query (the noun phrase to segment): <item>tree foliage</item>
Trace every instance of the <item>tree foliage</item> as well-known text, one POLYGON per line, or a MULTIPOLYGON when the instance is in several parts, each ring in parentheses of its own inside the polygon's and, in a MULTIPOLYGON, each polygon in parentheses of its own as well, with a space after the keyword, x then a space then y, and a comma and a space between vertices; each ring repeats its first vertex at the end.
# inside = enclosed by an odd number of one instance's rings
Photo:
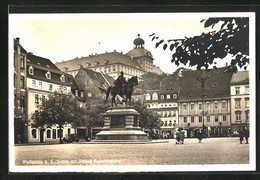
MULTIPOLYGON (((39 111, 34 113, 32 116, 32 126, 37 127, 42 127, 49 126, 58 125, 60 130, 65 124, 71 124, 75 126, 79 125, 82 120, 82 118, 85 114, 84 109, 80 108, 77 101, 72 95, 66 94, 62 94, 55 92, 53 93, 55 94, 50 94, 47 99, 43 101, 41 106, 39 106, 39 111)), ((61 135, 60 137, 60 144, 61 142, 61 135)))
POLYGON ((178 67, 181 64, 193 66, 197 65, 197 69, 201 69, 201 67, 208 69, 209 65, 215 65, 213 60, 217 58, 224 59, 229 53, 233 57, 226 71, 232 72, 236 72, 238 67, 246 69, 249 63, 249 18, 243 17, 237 17, 235 18, 210 18, 206 20, 202 20, 205 28, 209 27, 214 28, 214 26, 219 25, 220 27, 219 31, 213 30, 207 33, 202 33, 201 35, 192 37, 186 37, 183 39, 171 39, 167 41, 161 39, 154 33, 150 35, 153 42, 155 39, 155 46, 156 48, 160 46, 160 44, 165 44, 162 46, 165 51, 168 47, 173 53, 171 62, 175 63, 178 67))
POLYGON ((134 103, 133 101, 133 106, 135 110, 139 113, 140 113, 139 119, 139 123, 140 127, 152 130, 152 129, 157 128, 161 127, 160 126, 159 116, 158 115, 153 113, 153 112, 148 110, 146 106, 144 105, 139 101, 135 101, 134 103))

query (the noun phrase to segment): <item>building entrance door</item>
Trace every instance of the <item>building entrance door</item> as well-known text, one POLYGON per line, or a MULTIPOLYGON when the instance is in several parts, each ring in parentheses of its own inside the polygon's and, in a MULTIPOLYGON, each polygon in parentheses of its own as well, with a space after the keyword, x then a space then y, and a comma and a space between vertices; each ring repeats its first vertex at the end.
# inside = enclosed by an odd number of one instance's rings
POLYGON ((44 142, 44 129, 41 129, 40 132, 40 141, 41 143, 44 142))

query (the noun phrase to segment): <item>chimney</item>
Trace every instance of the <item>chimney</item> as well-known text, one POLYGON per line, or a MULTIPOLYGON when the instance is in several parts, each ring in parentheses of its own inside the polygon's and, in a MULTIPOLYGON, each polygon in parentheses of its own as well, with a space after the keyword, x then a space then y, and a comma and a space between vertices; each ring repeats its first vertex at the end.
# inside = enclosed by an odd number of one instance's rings
POLYGON ((19 40, 21 39, 18 37, 15 39, 15 43, 16 45, 20 44, 19 40))

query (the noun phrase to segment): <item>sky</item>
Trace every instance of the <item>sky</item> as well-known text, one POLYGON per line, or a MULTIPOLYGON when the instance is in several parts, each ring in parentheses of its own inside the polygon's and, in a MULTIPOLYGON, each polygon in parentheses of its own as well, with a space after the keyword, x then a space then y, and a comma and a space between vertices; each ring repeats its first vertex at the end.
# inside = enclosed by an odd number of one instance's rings
MULTIPOLYGON (((204 24, 199 21, 208 17, 235 16, 241 16, 241 13, 152 13, 131 13, 97 14, 84 13, 80 14, 9 14, 9 42, 12 43, 12 38, 20 37, 20 44, 29 52, 31 52, 35 55, 50 59, 54 63, 64 60, 69 60, 78 57, 87 56, 91 54, 110 52, 114 51, 126 53, 133 49, 133 41, 137 38, 139 33, 141 38, 145 41, 145 49, 149 50, 153 56, 155 65, 160 67, 166 73, 173 73, 178 67, 170 62, 172 54, 170 50, 163 50, 162 47, 155 48, 155 42, 151 40, 150 34, 155 33, 161 38, 166 40, 176 38, 193 37, 191 36, 199 35, 203 32, 207 32, 213 30, 210 28, 204 28, 204 24)), ((219 67, 224 67, 225 63, 230 61, 231 57, 229 56, 216 65, 219 67)), ((220 28, 215 26, 215 29, 220 28)))

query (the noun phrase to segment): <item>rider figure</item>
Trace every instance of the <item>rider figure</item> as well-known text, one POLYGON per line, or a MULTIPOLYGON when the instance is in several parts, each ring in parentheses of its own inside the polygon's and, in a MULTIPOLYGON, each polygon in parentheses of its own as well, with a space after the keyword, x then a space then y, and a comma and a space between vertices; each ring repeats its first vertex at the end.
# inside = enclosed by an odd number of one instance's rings
POLYGON ((125 79, 123 71, 121 71, 119 76, 114 82, 114 83, 117 87, 119 91, 119 95, 122 97, 124 91, 124 87, 125 83, 127 83, 126 79, 125 79))

